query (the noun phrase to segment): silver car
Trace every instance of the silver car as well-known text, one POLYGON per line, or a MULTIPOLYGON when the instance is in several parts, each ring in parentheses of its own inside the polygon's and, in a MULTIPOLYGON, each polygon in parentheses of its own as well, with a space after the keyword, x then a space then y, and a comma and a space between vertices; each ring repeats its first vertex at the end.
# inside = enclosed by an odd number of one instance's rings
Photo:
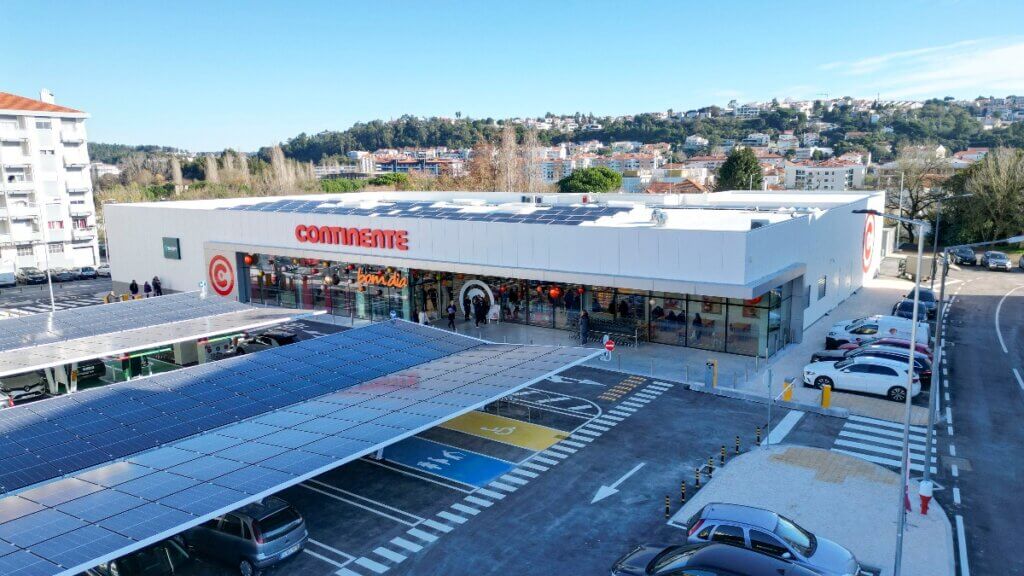
POLYGON ((997 251, 988 251, 983 254, 981 258, 981 266, 985 267, 991 270, 1001 270, 1008 271, 1012 270, 1012 264, 1009 258, 1005 253, 997 251))
POLYGON ((304 519, 296 509, 280 498, 271 496, 200 525, 185 532, 184 537, 189 546, 199 554, 236 566, 241 576, 251 576, 268 567, 294 555, 305 546, 309 538, 304 519))
POLYGON ((788 560, 824 575, 833 576, 851 576, 859 574, 860 566, 852 553, 838 544, 810 533, 790 520, 772 511, 741 505, 721 503, 713 503, 707 505, 695 514, 688 523, 688 543, 719 542, 747 548, 788 560))
POLYGON ((295 335, 289 332, 282 330, 271 330, 254 336, 247 336, 239 340, 235 347, 235 354, 238 355, 256 352, 275 347, 291 344, 297 341, 295 335))

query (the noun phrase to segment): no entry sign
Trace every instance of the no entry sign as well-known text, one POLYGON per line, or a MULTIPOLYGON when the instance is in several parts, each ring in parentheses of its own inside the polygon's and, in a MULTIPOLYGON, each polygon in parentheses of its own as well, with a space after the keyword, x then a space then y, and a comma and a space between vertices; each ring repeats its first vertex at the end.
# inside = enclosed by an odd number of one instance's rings
POLYGON ((615 347, 615 343, 613 340, 609 339, 604 344, 605 349, 609 352, 613 351, 615 347))

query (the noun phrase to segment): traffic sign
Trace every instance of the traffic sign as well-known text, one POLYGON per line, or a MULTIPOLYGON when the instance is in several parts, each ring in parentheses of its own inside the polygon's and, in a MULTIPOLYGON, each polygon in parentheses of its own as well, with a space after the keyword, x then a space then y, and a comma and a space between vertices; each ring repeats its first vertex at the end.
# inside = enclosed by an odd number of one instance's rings
POLYGON ((615 347, 615 341, 610 339, 606 341, 604 345, 605 349, 609 352, 613 351, 615 347))

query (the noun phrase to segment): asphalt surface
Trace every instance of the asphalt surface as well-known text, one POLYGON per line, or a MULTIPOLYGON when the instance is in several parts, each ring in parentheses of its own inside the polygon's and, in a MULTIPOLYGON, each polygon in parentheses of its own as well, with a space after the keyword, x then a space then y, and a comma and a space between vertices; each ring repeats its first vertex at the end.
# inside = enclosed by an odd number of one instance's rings
MULTIPOLYGON (((63 309, 97 304, 102 302, 102 294, 109 292, 111 288, 111 282, 109 278, 98 278, 91 280, 82 280, 59 283, 53 283, 54 300, 58 305, 58 309, 63 309)), ((37 285, 22 285, 0 289, 0 307, 16 314, 29 314, 50 311, 49 287, 46 283, 37 285)))
MULTIPOLYGON (((956 476, 949 474, 946 489, 937 493, 937 497, 952 514, 954 523, 959 516, 964 527, 969 572, 976 574, 1024 574, 1024 557, 1020 549, 1020 522, 1024 515, 1024 501, 1018 496, 1024 482, 1024 428, 1020 424, 1024 416, 1024 348, 1024 274, 1018 271, 1007 273, 965 268, 950 274, 951 279, 962 282, 947 285, 947 294, 960 292, 951 307, 947 347, 953 435, 950 444, 956 455, 952 457, 948 446, 944 456, 948 473, 956 465, 956 476), (958 489, 960 504, 954 501, 954 489, 958 489)), ((960 574, 968 574, 959 558, 960 574)), ((946 422, 938 428, 946 432, 946 422)))

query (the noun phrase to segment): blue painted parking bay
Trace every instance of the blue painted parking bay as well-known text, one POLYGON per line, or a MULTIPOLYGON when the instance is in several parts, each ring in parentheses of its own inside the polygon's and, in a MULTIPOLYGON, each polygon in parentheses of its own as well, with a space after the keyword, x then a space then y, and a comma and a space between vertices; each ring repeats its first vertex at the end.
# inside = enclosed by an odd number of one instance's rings
POLYGON ((411 437, 384 449, 384 459, 407 467, 469 485, 480 487, 485 486, 498 477, 506 473, 514 467, 512 463, 417 437, 411 437))

